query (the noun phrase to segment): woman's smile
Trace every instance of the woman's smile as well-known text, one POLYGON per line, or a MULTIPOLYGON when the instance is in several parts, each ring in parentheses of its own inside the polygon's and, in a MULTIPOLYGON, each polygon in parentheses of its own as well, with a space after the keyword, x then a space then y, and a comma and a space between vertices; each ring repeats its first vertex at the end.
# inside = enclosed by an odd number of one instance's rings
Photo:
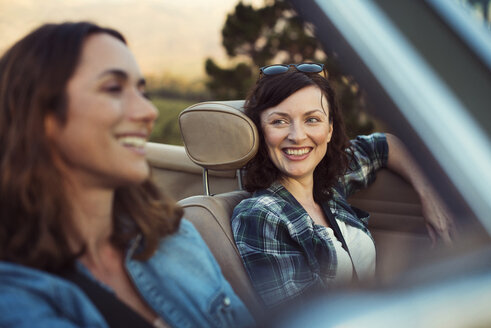
POLYGON ((144 133, 127 133, 121 134, 116 136, 118 143, 124 147, 140 155, 145 155, 145 145, 147 141, 148 134, 144 133))
POLYGON ((300 161, 306 159, 312 151, 313 147, 300 147, 302 148, 294 147, 287 147, 282 149, 286 157, 290 160, 296 161, 300 161))

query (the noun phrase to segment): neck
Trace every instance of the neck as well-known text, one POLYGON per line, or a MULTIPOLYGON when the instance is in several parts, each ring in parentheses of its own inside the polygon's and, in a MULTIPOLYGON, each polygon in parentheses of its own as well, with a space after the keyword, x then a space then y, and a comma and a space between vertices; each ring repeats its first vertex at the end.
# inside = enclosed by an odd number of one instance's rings
POLYGON ((96 263, 100 262, 100 255, 102 250, 111 246, 110 240, 113 230, 112 210, 114 195, 114 190, 99 188, 90 188, 74 185, 70 185, 67 193, 71 204, 72 214, 72 221, 68 231, 70 247, 75 251, 79 251, 83 244, 85 247, 85 252, 81 260, 96 263))
POLYGON ((284 178, 280 180, 280 183, 294 196, 297 201, 303 205, 311 205, 315 203, 313 195, 313 176, 302 179, 284 178))

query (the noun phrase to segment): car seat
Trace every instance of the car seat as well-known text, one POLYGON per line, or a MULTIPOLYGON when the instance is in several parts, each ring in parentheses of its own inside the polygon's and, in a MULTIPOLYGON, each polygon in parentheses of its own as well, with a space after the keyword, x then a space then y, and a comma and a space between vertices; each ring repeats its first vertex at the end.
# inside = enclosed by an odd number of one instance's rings
POLYGON ((261 311, 259 299, 255 293, 244 267, 239 253, 234 241, 230 224, 230 220, 234 208, 241 200, 250 196, 248 192, 242 190, 240 169, 256 154, 258 147, 258 134, 254 123, 241 111, 244 101, 225 101, 221 102, 206 102, 193 105, 182 111, 179 117, 179 123, 186 152, 192 161, 203 168, 203 177, 204 195, 187 197, 177 203, 184 208, 184 217, 192 222, 199 231, 222 269, 224 275, 235 291, 252 313, 257 314, 261 311), (208 178, 208 170, 223 171, 237 170, 238 190, 211 196, 208 178))

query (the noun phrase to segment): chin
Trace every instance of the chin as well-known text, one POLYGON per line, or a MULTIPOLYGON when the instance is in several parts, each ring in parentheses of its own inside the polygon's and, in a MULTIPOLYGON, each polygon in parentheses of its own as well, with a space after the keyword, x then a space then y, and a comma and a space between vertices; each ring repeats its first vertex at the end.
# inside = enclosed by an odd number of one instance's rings
POLYGON ((140 167, 129 174, 126 178, 127 184, 132 185, 137 185, 142 183, 150 178, 150 169, 147 163, 144 164, 146 165, 140 167))
POLYGON ((150 171, 147 167, 147 170, 143 173, 142 173, 137 176, 135 176, 135 183, 140 184, 149 179, 150 177, 150 171))
POLYGON ((304 170, 292 170, 288 172, 287 171, 287 175, 291 177, 298 178, 303 177, 309 173, 304 170))

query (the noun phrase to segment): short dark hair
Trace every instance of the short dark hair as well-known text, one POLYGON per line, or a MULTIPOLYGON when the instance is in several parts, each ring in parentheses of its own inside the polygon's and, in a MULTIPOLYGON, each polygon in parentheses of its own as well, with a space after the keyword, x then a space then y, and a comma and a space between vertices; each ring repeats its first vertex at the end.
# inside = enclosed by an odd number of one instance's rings
MULTIPOLYGON (((67 118, 67 84, 77 68, 85 41, 89 36, 100 33, 111 35, 125 44, 125 39, 119 32, 87 22, 47 24, 36 29, 12 46, 0 59, 0 260, 9 261, 53 272, 73 263, 77 255, 69 249, 65 229, 72 215, 70 205, 63 189, 62 176, 53 163, 51 145, 45 133, 44 123, 46 115, 54 115, 63 125, 67 118)), ((148 258, 155 250, 161 237, 177 230, 183 210, 173 201, 164 197, 153 183, 148 180, 139 185, 116 188, 113 205, 114 230, 111 241, 121 249, 131 239, 141 232, 145 240, 141 258, 148 258)))
POLYGON ((246 166, 244 181, 245 187, 249 192, 267 188, 281 177, 281 172, 275 167, 268 154, 264 139, 264 135, 261 125, 260 116, 263 111, 277 105, 300 89, 310 86, 319 88, 328 101, 329 119, 333 126, 333 135, 328 145, 326 154, 314 171, 314 199, 319 202, 328 200, 332 195, 331 189, 348 167, 349 159, 346 149, 350 146, 349 139, 346 133, 343 119, 335 97, 335 94, 327 79, 318 74, 312 73, 304 73, 294 70, 289 70, 288 72, 259 78, 255 85, 251 90, 244 105, 246 114, 255 124, 259 132, 260 140, 258 153, 246 166))

